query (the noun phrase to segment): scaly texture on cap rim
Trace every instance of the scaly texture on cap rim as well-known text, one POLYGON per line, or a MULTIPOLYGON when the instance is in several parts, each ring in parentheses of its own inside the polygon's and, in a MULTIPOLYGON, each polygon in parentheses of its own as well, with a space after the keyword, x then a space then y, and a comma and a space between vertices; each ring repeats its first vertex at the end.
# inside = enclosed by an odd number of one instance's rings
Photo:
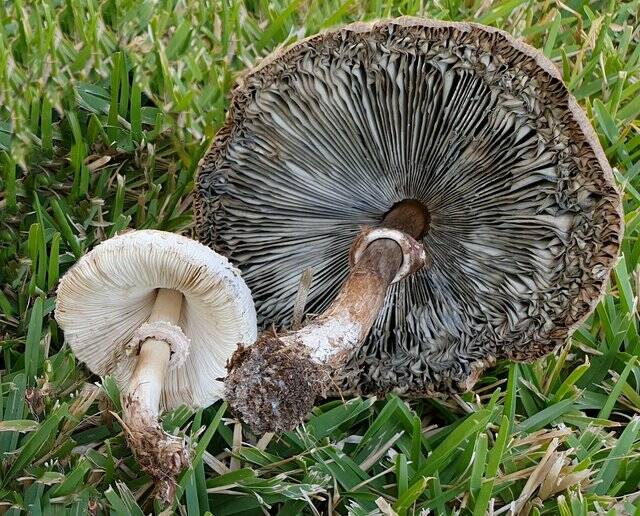
POLYGON ((244 77, 234 93, 227 120, 201 164, 196 205, 199 239, 235 260, 253 291, 260 323, 288 324, 299 275, 307 266, 316 270, 307 308, 316 314, 329 304, 347 273, 346 253, 360 225, 375 225, 395 202, 408 198, 424 202, 431 216, 431 228, 423 240, 433 266, 390 288, 385 305, 369 337, 350 363, 343 384, 351 390, 367 392, 395 391, 412 394, 456 391, 470 387, 480 371, 498 359, 533 360, 561 345, 593 309, 603 293, 610 270, 617 258, 622 232, 621 203, 608 162, 585 115, 563 84, 557 69, 542 53, 499 30, 476 24, 404 18, 372 24, 357 24, 314 36, 270 56, 244 77))
POLYGON ((237 270, 226 259, 200 243, 183 236, 156 230, 127 231, 101 243, 84 256, 63 276, 58 287, 55 316, 76 356, 99 376, 113 375, 122 390, 127 387, 137 360, 137 354, 130 353, 129 346, 137 331, 149 318, 158 288, 176 289, 184 294, 179 325, 189 340, 183 363, 167 369, 160 404, 162 409, 171 409, 183 404, 198 407, 208 406, 222 396, 223 386, 217 379, 225 375, 225 364, 239 343, 252 343, 256 337, 256 316, 250 292, 237 270))

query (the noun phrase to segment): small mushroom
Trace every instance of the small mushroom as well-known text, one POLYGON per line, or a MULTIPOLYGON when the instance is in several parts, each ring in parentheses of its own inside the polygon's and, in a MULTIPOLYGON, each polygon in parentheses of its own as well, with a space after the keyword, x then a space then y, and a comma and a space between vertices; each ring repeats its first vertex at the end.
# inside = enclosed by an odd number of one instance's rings
POLYGON ((190 463, 189 451, 184 441, 163 431, 158 419, 159 412, 185 404, 194 407, 205 407, 220 399, 224 386, 218 379, 224 375, 226 363, 238 343, 250 343, 256 339, 256 316, 249 289, 228 260, 201 244, 185 237, 155 230, 140 230, 127 232, 103 242, 79 260, 61 279, 58 289, 55 316, 76 356, 99 376, 112 375, 122 390, 123 422, 128 443, 140 465, 156 482, 156 495, 166 502, 173 498, 176 475, 190 463))
POLYGON ((317 397, 329 389, 357 393, 396 392, 410 396, 444 395, 469 389, 483 370, 498 359, 533 360, 563 344, 597 304, 618 254, 622 231, 621 204, 609 164, 585 115, 565 87, 555 66, 540 52, 497 29, 474 24, 403 18, 385 22, 353 25, 312 37, 269 57, 244 76, 234 92, 227 120, 200 166, 196 207, 199 239, 237 262, 254 295, 260 326, 288 327, 301 272, 310 268, 315 272, 306 307, 312 315, 326 311, 297 331, 265 332, 254 346, 240 348, 232 358, 225 389, 232 406, 258 431, 286 429, 301 421, 317 397))

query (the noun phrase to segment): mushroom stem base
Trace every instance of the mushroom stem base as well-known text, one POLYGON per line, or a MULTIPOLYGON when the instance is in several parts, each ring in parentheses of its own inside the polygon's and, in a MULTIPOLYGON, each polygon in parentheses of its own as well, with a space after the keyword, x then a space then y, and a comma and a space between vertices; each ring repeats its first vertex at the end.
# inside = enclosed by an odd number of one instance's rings
POLYGON ((175 495, 176 483, 175 478, 181 471, 189 466, 190 460, 189 450, 185 441, 169 434, 162 429, 156 415, 152 414, 140 400, 128 395, 123 401, 123 406, 126 436, 128 444, 141 468, 153 478, 155 483, 155 497, 165 503, 171 503, 175 495))
POLYGON ((329 366, 312 358, 308 348, 301 344, 288 344, 274 334, 266 333, 253 345, 246 347, 240 346, 233 356, 228 366, 230 372, 225 381, 225 398, 246 423, 256 432, 260 433, 290 430, 299 424, 313 407, 316 399, 324 396, 331 382, 329 366))

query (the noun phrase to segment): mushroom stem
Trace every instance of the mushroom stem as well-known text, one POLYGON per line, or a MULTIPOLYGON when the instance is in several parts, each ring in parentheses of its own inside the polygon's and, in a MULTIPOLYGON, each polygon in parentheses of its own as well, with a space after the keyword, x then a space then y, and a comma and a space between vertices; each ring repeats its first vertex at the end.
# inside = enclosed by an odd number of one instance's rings
MULTIPOLYGON (((183 440, 169 434, 163 430, 158 419, 160 401, 165 375, 167 371, 171 352, 170 345, 163 340, 148 338, 141 343, 137 362, 126 393, 123 397, 123 418, 126 429, 127 440, 142 469, 152 476, 156 482, 156 496, 164 502, 170 502, 175 491, 175 476, 189 464, 189 452, 183 440)), ((148 322, 166 322, 175 324, 179 321, 183 298, 180 292, 170 289, 159 289, 148 322)))
MULTIPOLYGON (((405 257, 399 244, 388 238, 379 238, 368 244, 361 254, 336 298, 322 315, 299 330, 282 336, 280 340, 286 345, 301 343, 309 348, 311 358, 334 366, 344 361, 349 353, 365 339, 377 317, 385 299, 387 289, 398 272, 405 257)), ((415 239, 424 235, 428 227, 429 218, 425 208, 417 201, 407 200, 398 204, 386 215, 381 224, 382 228, 399 230, 415 239)))
MULTIPOLYGON (((166 341, 148 338, 141 344, 137 362, 129 383, 128 395, 137 400, 149 410, 153 415, 157 416, 159 409, 160 397, 170 357, 170 346, 166 341)), ((178 291, 171 289, 159 289, 148 322, 162 321, 177 324, 179 320, 182 304, 182 294, 178 291)))
POLYGON ((146 339, 140 347, 138 358, 129 386, 128 392, 131 397, 138 400, 151 413, 156 416, 158 415, 161 392, 170 357, 170 347, 165 341, 154 339, 146 339))
POLYGON ((400 202, 386 215, 380 227, 393 230, 372 241, 366 238, 370 230, 365 228, 354 243, 351 253, 356 262, 339 294, 324 313, 299 330, 278 335, 264 333, 255 344, 247 348, 239 347, 228 365, 229 374, 225 383, 227 398, 234 409, 258 432, 288 430, 300 423, 311 408, 316 398, 324 394, 331 380, 331 374, 346 362, 354 349, 366 338, 384 302, 387 289, 404 267, 403 277, 419 269, 424 264, 424 249, 415 241, 426 233, 429 223, 429 214, 420 202, 408 200, 400 202), (403 238, 404 247, 395 238, 403 238), (405 268, 405 262, 414 264, 405 268))

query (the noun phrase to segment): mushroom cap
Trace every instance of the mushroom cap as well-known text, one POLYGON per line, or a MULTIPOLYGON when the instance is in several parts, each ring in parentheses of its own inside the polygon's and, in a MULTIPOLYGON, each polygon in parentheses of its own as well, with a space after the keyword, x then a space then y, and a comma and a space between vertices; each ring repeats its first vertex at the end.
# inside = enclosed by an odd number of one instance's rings
POLYGON ((189 340, 187 353, 182 362, 168 367, 161 396, 161 409, 172 409, 184 403, 197 408, 209 405, 221 397, 224 385, 217 379, 225 375, 225 364, 239 343, 252 343, 256 338, 256 315, 249 288, 229 261, 202 244, 186 237, 156 230, 141 230, 127 232, 103 242, 83 257, 63 276, 58 287, 55 317, 64 331, 66 340, 78 358, 99 376, 112 375, 122 389, 127 387, 138 356, 130 350, 130 344, 135 338, 135 332, 148 320, 159 288, 174 289, 184 294, 178 325, 189 340))
POLYGON ((362 225, 375 226, 396 203, 408 198, 420 201, 430 213, 430 229, 422 239, 431 265, 389 288, 383 309, 363 346, 356 352, 345 372, 344 385, 360 392, 394 391, 411 394, 458 391, 471 387, 481 371, 499 358, 533 360, 561 345, 597 304, 618 254, 622 231, 621 203, 608 162, 586 116, 566 89, 556 68, 542 53, 499 30, 476 24, 404 18, 371 24, 360 23, 315 36, 273 54, 246 75, 234 91, 226 123, 200 164, 196 205, 198 238, 235 261, 254 294, 259 326, 272 321, 281 326, 288 326, 301 272, 311 267, 315 274, 307 305, 308 313, 320 313, 334 297, 348 273, 348 250, 362 225))

